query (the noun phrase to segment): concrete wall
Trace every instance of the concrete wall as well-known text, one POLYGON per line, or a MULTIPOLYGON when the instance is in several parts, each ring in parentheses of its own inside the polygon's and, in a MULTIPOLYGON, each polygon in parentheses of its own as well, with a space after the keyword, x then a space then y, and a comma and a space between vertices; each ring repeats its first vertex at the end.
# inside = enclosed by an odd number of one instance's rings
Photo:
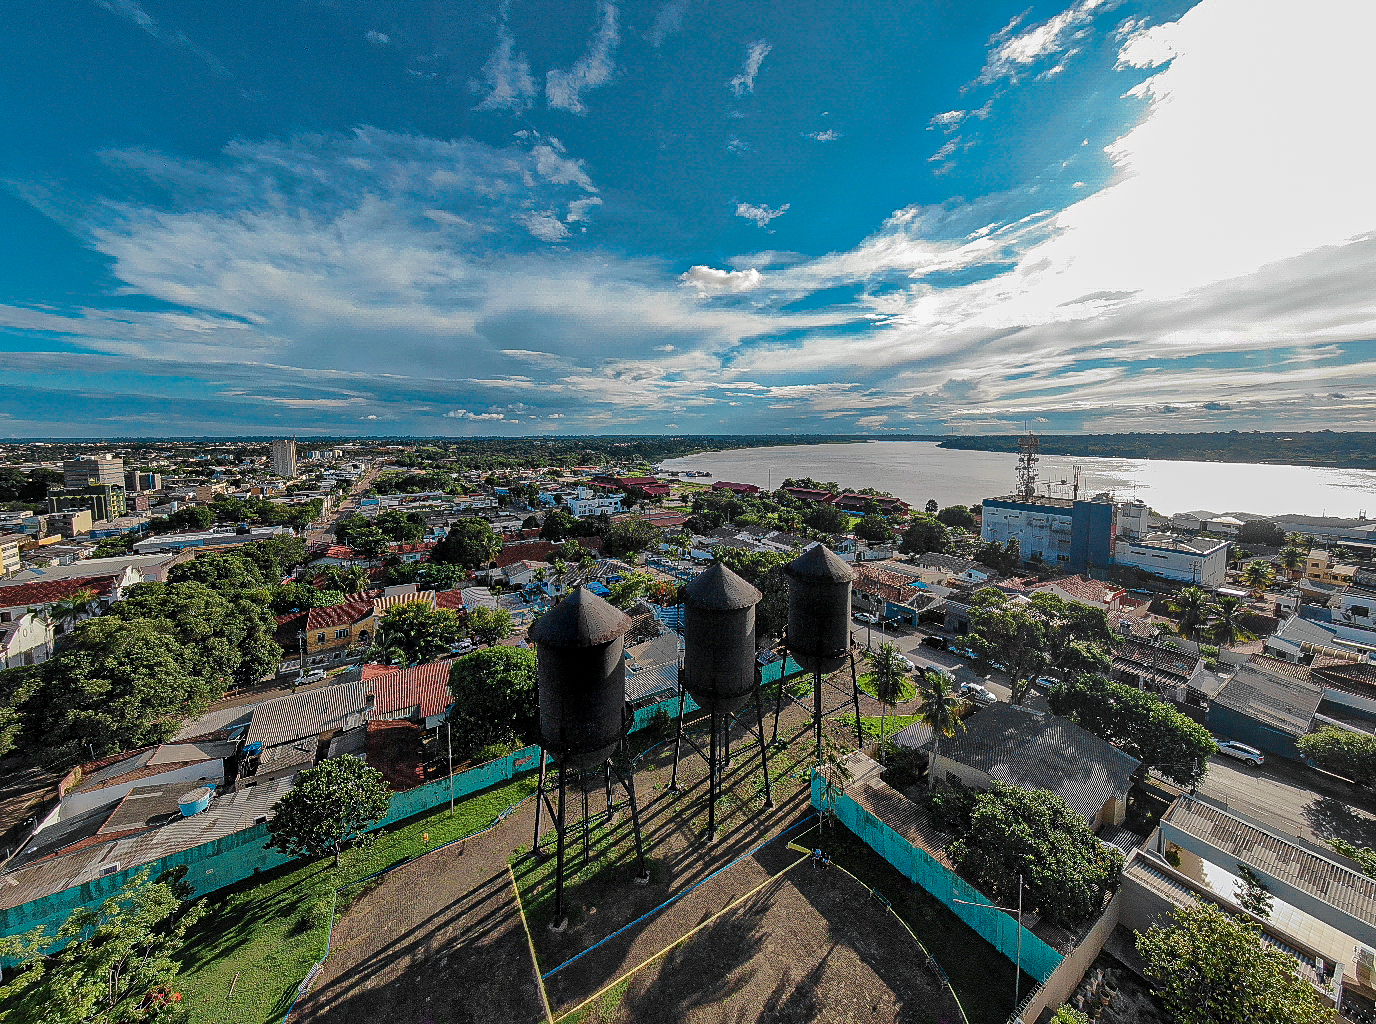
POLYGON ((1029 1024, 1036 1021, 1046 1009, 1054 1010, 1069 999, 1107 942, 1119 922, 1124 896, 1121 890, 1111 898, 1107 907, 1074 949, 1042 984, 1038 989, 1029 995, 1016 1015, 1029 1024))
MULTIPOLYGON (((1025 973, 1045 983, 1064 959, 1058 952, 1007 914, 992 907, 992 900, 902 836, 847 795, 842 794, 835 810, 838 819, 896 869, 946 906, 1011 962, 1016 962, 1021 931, 1021 963, 1025 973)), ((820 810, 824 805, 824 783, 820 773, 814 772, 812 780, 812 804, 820 810)))

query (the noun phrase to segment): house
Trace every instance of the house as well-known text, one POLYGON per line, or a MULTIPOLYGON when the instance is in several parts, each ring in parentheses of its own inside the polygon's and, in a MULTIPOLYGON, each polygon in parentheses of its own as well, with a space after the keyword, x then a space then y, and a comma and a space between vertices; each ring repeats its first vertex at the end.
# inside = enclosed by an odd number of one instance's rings
POLYGON ((217 787, 224 785, 227 762, 237 753, 238 741, 208 737, 190 741, 170 742, 117 753, 83 765, 69 774, 59 787, 61 798, 57 807, 42 827, 71 819, 103 806, 110 808, 136 790, 152 787, 173 787, 178 795, 199 785, 211 784, 217 787))
POLYGON ((623 495, 619 493, 604 495, 597 494, 589 488, 581 487, 573 494, 566 496, 564 500, 569 512, 576 517, 583 518, 603 514, 612 515, 623 511, 623 495))
POLYGON ((255 705, 244 738, 244 757, 239 769, 240 784, 250 778, 257 784, 285 775, 294 775, 323 759, 349 753, 360 755, 366 748, 366 727, 370 685, 360 680, 300 692, 255 705))
POLYGON ((1228 537, 1236 537, 1244 524, 1242 520, 1232 516, 1221 516, 1205 521, 1204 528, 1208 532, 1228 537))
POLYGON ((1168 643, 1121 634, 1113 637, 1111 675, 1116 681, 1163 696, 1197 721, 1203 722, 1210 704, 1224 685, 1223 678, 1208 670, 1201 656, 1187 652, 1168 643))
POLYGON ((1339 564, 1327 549, 1318 548, 1310 551, 1305 557, 1303 575, 1306 580, 1340 586, 1344 586, 1352 583, 1357 571, 1356 566, 1348 564, 1339 564))
POLYGON ((755 494, 760 492, 761 488, 756 485, 744 483, 737 483, 720 480, 714 482, 711 489, 714 491, 719 491, 728 490, 738 494, 755 494))
POLYGON ((1323 697, 1323 687, 1290 671, 1285 661, 1275 665, 1269 657, 1254 655, 1243 664, 1215 697, 1209 708, 1206 723, 1211 730, 1223 737, 1240 741, 1268 753, 1298 761, 1304 760, 1296 745, 1297 740, 1312 731, 1316 714, 1323 697))
POLYGON ((66 631, 78 621, 100 613, 120 599, 130 579, 137 575, 132 569, 122 574, 13 584, 0 587, 0 622, 11 622, 28 612, 43 614, 51 612, 56 604, 88 590, 93 596, 92 607, 66 622, 58 623, 59 630, 66 631))
POLYGON ((404 669, 385 666, 365 666, 363 682, 371 688, 373 699, 369 715, 370 721, 410 721, 427 730, 436 728, 441 724, 452 701, 449 685, 452 662, 448 659, 404 669))
POLYGON ((391 608, 414 602, 424 604, 433 609, 458 610, 462 605, 457 591, 440 592, 419 590, 416 585, 412 584, 364 592, 337 606, 309 609, 305 624, 307 665, 311 668, 340 663, 361 656, 374 640, 381 620, 391 608))
POLYGON ((858 576, 851 590, 855 607, 880 615, 884 620, 900 620, 916 626, 919 614, 934 605, 938 599, 930 591, 928 585, 911 575, 886 567, 888 563, 858 563, 853 566, 858 576))
POLYGON ((1264 653, 1274 658, 1294 663, 1308 663, 1317 649, 1342 649, 1344 645, 1334 629, 1328 624, 1315 621, 1297 614, 1286 619, 1278 630, 1265 639, 1263 647, 1264 653))
POLYGON ((0 667, 5 669, 23 666, 40 664, 47 660, 53 649, 54 631, 52 623, 47 617, 30 612, 25 612, 7 621, 0 620, 0 667))
POLYGON ((23 570, 8 581, 13 583, 68 579, 110 575, 118 576, 131 569, 135 571, 125 586, 140 582, 165 582, 167 571, 173 566, 194 557, 193 552, 181 552, 85 559, 66 565, 57 565, 23 570))
POLYGON ((1116 564, 1135 567, 1161 577, 1216 588, 1223 585, 1226 580, 1229 541, 1188 540, 1168 534, 1151 534, 1138 539, 1119 537, 1114 544, 1114 560, 1116 564))
MULTIPOLYGON (((1141 762, 1067 719, 1010 703, 998 703, 982 709, 966 720, 966 730, 940 743, 931 769, 939 780, 985 790, 997 782, 1056 793, 1094 828, 1122 824, 1126 814, 1128 793, 1141 762)), ((905 735, 914 735, 903 730, 894 739, 903 745, 905 735)), ((921 748, 930 754, 930 731, 921 748)))
POLYGON ((1125 588, 1079 575, 1076 575, 1035 585, 1030 589, 1034 593, 1048 593, 1064 601, 1099 609, 1109 612, 1120 613, 1143 610, 1148 603, 1130 598, 1125 588))

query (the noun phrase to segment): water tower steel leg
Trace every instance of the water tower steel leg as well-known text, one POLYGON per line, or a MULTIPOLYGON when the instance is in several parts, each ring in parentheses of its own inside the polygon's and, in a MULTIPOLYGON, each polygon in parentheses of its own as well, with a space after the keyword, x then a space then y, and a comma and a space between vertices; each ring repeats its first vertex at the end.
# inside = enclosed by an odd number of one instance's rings
POLYGON ((590 849, 589 804, 589 796, 584 773, 580 772, 578 777, 582 800, 582 820, 584 867, 589 863, 590 849))
POLYGON ((637 881, 644 883, 649 881, 649 874, 645 861, 633 770, 627 774, 622 774, 618 767, 617 773, 628 795, 630 805, 633 829, 635 839, 639 871, 637 881))
POLYGON ((817 760, 821 762, 823 745, 823 709, 822 686, 822 675, 820 671, 814 673, 814 732, 817 760))
POLYGON ((677 773, 679 765, 681 743, 683 738, 684 724, 684 712, 686 697, 686 691, 680 684, 680 700, 678 722, 675 740, 674 761, 669 792, 678 792, 677 781, 677 773))
POLYGON ((715 820, 717 789, 718 731, 717 713, 713 710, 710 714, 709 771, 708 821, 708 842, 715 841, 716 835, 716 824, 715 820))
POLYGON ((566 804, 566 767, 561 763, 559 767, 559 787, 556 841, 556 882, 553 927, 561 929, 566 920, 563 909, 564 869, 566 838, 565 820, 566 804))
POLYGON ((764 715, 760 683, 760 675, 757 669, 755 691, 754 695, 757 714, 757 726, 760 748, 765 791, 765 809, 772 809, 774 805, 772 798, 767 757, 767 747, 765 741, 763 715, 764 715))
POLYGON ((542 746, 540 752, 540 763, 536 799, 536 815, 532 848, 534 854, 539 855, 541 851, 541 835, 543 803, 547 800, 546 789, 546 768, 547 754, 542 746))
POLYGON ((782 651, 780 665, 780 675, 778 681, 774 719, 773 734, 771 744, 778 743, 778 736, 780 716, 783 701, 789 651, 787 645, 787 637, 785 636, 778 649, 782 651))
POLYGON ((724 752, 722 760, 722 775, 731 766, 731 756, 730 733, 732 721, 725 712, 723 713, 722 720, 722 727, 724 752))
POLYGON ((855 653, 853 647, 850 652, 850 665, 852 678, 857 744, 857 750, 862 750, 864 745, 860 717, 860 690, 858 686, 858 680, 855 653))
POLYGON ((609 824, 613 816, 613 801, 611 771, 610 762, 605 765, 606 822, 609 824))

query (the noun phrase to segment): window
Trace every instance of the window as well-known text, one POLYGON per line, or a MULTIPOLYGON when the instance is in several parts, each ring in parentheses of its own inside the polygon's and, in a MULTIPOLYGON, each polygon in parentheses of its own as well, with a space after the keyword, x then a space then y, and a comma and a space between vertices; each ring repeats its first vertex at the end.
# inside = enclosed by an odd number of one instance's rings
POLYGON ((1353 605, 1349 607, 1349 611, 1353 616, 1361 618, 1369 618, 1371 613, 1367 606, 1353 605))
POLYGON ((120 871, 120 862, 114 862, 102 866, 100 870, 100 877, 107 877, 116 874, 120 871))
POLYGON ((323 631, 317 634, 316 641, 318 643, 324 643, 326 639, 326 635, 323 631))
POLYGON ((351 631, 347 628, 336 630, 334 639, 342 639, 348 637, 351 631))

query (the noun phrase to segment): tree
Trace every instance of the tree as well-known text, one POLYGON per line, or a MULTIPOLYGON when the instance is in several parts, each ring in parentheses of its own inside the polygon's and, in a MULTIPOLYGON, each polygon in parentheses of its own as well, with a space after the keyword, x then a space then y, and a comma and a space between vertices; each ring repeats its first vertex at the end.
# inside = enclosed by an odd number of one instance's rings
POLYGON ((945 552, 949 543, 949 533, 945 525, 930 516, 915 514, 902 536, 900 547, 900 551, 907 554, 921 554, 929 552, 945 552))
POLYGON ((342 849, 387 815, 390 803, 390 791, 381 773, 356 756, 346 755, 322 761, 301 773, 296 786, 275 804, 268 828, 272 838, 269 845, 290 855, 317 858, 332 853, 337 867, 342 849))
POLYGON ((885 544, 893 539, 894 531, 882 516, 875 514, 868 514, 857 522, 853 532, 859 538, 873 544, 885 544))
POLYGON ((924 506, 924 512, 929 516, 935 516, 939 510, 939 505, 935 499, 928 499, 924 506))
POLYGON ((1104 893, 1116 884, 1123 862, 1122 853, 1101 843, 1082 816, 1054 793, 997 783, 977 796, 969 831, 946 848, 959 873, 995 901, 1007 905, 1018 900, 1020 875, 1024 881, 1024 906, 1054 922, 1075 925, 1098 913, 1104 893))
POLYGON ((1171 610, 1178 616, 1177 628, 1180 634, 1186 638, 1193 640, 1202 629, 1208 624, 1210 604, 1208 592, 1197 586, 1188 586, 1183 588, 1170 603, 1171 610))
POLYGON ((485 607, 476 607, 468 613, 468 626, 474 637, 480 643, 490 646, 498 643, 510 635, 513 628, 513 619, 511 613, 505 610, 485 607))
POLYGON ((929 669, 923 672, 919 685, 919 696, 921 701, 916 712, 917 719, 932 729, 933 737, 933 750, 928 772, 928 785, 929 791, 935 785, 937 760, 940 740, 943 736, 952 738, 959 729, 965 729, 964 721, 958 716, 959 699, 954 692, 951 681, 942 673, 929 669))
POLYGON ((1294 957, 1263 942, 1259 926, 1236 919, 1212 904, 1200 901, 1177 907, 1169 925, 1154 925, 1137 938, 1137 949, 1147 964, 1147 972, 1172 1019, 1180 1024, 1331 1024, 1337 1019, 1333 1011, 1323 1006, 1314 988, 1298 976, 1294 957))
POLYGON ((1286 536, 1284 529, 1272 522, 1263 519, 1250 521, 1240 527, 1237 538, 1238 542, 1245 545, 1278 547, 1285 544, 1286 536))
POLYGON ((1301 753, 1320 768, 1351 779, 1365 785, 1376 785, 1376 736, 1332 726, 1328 726, 1298 739, 1297 745, 1301 753))
POLYGON ((1262 559, 1256 559, 1247 563, 1243 571, 1243 580, 1250 587, 1254 594, 1259 595, 1271 584, 1274 578, 1274 570, 1271 563, 1262 559))
MULTIPOLYGON (((1214 618, 1211 628, 1212 637, 1222 647, 1230 647, 1240 639, 1244 640, 1251 639, 1252 635, 1242 625, 1239 618, 1247 610, 1239 598, 1225 595, 1217 599, 1212 606, 1214 618)), ((1250 565, 1265 564, 1254 562, 1250 565)))
POLYGON ((88 588, 83 588, 54 603, 51 614, 58 624, 61 631, 65 632, 82 619, 92 614, 98 605, 98 596, 95 590, 88 588))
POLYGON ((1090 1018, 1082 1012, 1067 1004, 1062 1004, 1051 1019, 1049 1024, 1091 1024, 1090 1018))
POLYGON ((216 523, 216 514, 213 509, 207 506, 190 506, 183 508, 179 508, 167 518, 168 526, 173 529, 194 531, 207 530, 216 523))
POLYGON ((618 558, 643 551, 658 543, 660 530, 640 516, 629 516, 615 522, 605 536, 604 549, 608 555, 618 558))
POLYGON ((434 562, 457 564, 471 570, 486 568, 496 557, 501 548, 501 539, 486 520, 475 518, 466 518, 460 520, 451 527, 446 536, 432 551, 430 559, 434 562))
POLYGON ((254 562, 225 552, 209 552, 189 561, 172 566, 167 573, 167 583, 174 584, 192 582, 201 584, 214 591, 239 591, 261 589, 265 584, 263 574, 254 562))
POLYGON ((374 526, 366 526, 354 529, 350 533, 350 545, 357 554, 366 559, 373 561, 384 559, 391 549, 391 541, 383 531, 374 526))
POLYGON ((1260 876, 1247 864, 1238 861, 1236 868, 1236 874, 1239 880, 1237 891, 1237 902, 1243 909, 1256 916, 1265 919, 1270 917, 1272 910, 1272 897, 1260 876))
POLYGON ((762 593, 763 598, 756 608, 756 630, 757 644, 763 645, 768 639, 782 635, 788 617, 789 585, 782 568, 793 560, 793 555, 773 552, 749 552, 742 549, 721 547, 713 551, 716 558, 762 593))
POLYGON ((450 690, 454 699, 450 719, 455 744, 465 757, 493 744, 519 744, 534 739, 538 733, 538 713, 535 652, 524 648, 492 647, 458 658, 451 669, 450 690))
POLYGON ((820 771, 823 781, 821 807, 821 824, 823 829, 835 822, 840 801, 847 785, 854 779, 848 763, 850 751, 839 744, 829 736, 824 736, 822 749, 816 771, 820 771))
POLYGON ((1286 571, 1293 578, 1304 565, 1305 555, 1299 548, 1288 544, 1279 554, 1278 558, 1281 565, 1286 571))
POLYGON ((954 505, 940 510, 936 515, 938 521, 949 527, 973 531, 977 525, 975 517, 971 508, 959 505, 954 505))
POLYGON ((1182 785, 1196 785, 1207 771, 1209 757, 1216 752, 1216 743, 1206 729, 1165 701, 1145 691, 1112 681, 1098 674, 1081 674, 1052 688, 1048 696, 1049 707, 1053 713, 1069 719, 1088 731, 1118 746, 1150 768, 1155 768, 1182 785))
POLYGON ((104 901, 98 908, 79 907, 50 937, 41 929, 0 939, 0 955, 18 962, 21 972, 0 990, 10 1020, 57 1024, 120 1024, 124 1022, 171 1020, 180 1016, 181 993, 171 990, 183 966, 176 960, 187 930, 204 912, 200 904, 185 905, 177 878, 170 871, 153 882, 145 870, 136 875, 121 892, 104 901))
POLYGON ((379 623, 376 643, 383 653, 386 663, 397 663, 406 666, 428 663, 453 650, 465 633, 464 625, 456 613, 447 609, 435 609, 420 601, 411 601, 389 608, 379 623))
POLYGON ((884 755, 886 715, 890 708, 898 702, 907 670, 907 664, 898 648, 891 643, 885 642, 878 648, 872 659, 875 695, 881 704, 881 730, 880 743, 881 759, 884 755))
POLYGON ((578 519, 562 508, 555 508, 547 512, 541 525, 540 532, 541 539, 557 543, 569 537, 578 519))
POLYGON ((970 646, 981 659, 999 667, 1007 674, 1014 704, 1022 704, 1033 680, 1045 670, 1049 663, 1047 652, 1047 630, 1045 621, 1031 610, 1013 603, 999 590, 986 588, 976 593, 970 615, 970 646))
POLYGON ((840 534, 848 531, 850 519, 848 514, 833 504, 818 502, 809 505, 802 511, 802 521, 808 528, 823 534, 840 534))

